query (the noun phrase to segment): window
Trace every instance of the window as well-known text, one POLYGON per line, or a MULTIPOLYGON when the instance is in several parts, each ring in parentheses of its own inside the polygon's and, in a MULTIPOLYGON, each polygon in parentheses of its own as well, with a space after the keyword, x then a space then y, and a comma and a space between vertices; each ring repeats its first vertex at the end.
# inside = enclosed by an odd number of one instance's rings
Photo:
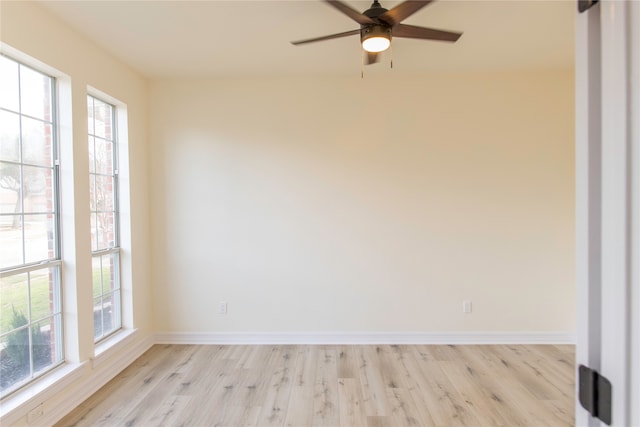
POLYGON ((88 129, 90 188, 91 232, 93 287, 94 340, 98 341, 121 328, 121 298, 119 266, 120 257, 118 205, 118 176, 115 116, 115 107, 93 96, 88 96, 88 129))
POLYGON ((59 204, 55 106, 55 79, 4 56, 0 55, 0 395, 6 395, 63 362, 61 282, 60 272, 61 266, 59 235, 59 204))

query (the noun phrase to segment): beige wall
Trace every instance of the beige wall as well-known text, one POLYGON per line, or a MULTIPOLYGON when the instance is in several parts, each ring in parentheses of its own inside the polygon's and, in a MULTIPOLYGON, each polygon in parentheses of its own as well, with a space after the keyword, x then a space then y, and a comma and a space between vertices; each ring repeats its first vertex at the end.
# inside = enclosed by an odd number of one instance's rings
POLYGON ((40 403, 44 404, 45 415, 37 422, 50 422, 71 404, 81 402, 94 387, 107 380, 138 351, 154 341, 150 279, 150 245, 148 181, 148 83, 144 78, 91 43, 32 2, 2 2, 0 27, 3 52, 33 65, 34 59, 56 69, 51 71, 60 79, 61 158, 63 243, 65 331, 67 335, 66 358, 78 367, 74 374, 66 377, 66 385, 62 390, 59 385, 41 395, 25 392, 3 402, 3 414, 20 399, 29 397, 27 404, 12 412, 2 423, 26 423, 26 417, 20 416, 40 403), (130 171, 121 171, 125 185, 130 184, 130 195, 126 194, 122 202, 124 217, 123 244, 124 290, 128 303, 125 308, 127 326, 137 328, 138 332, 129 339, 125 348, 114 347, 108 354, 108 360, 99 364, 90 362, 94 354, 92 319, 91 270, 86 99, 88 86, 103 92, 126 104, 128 115, 128 141, 124 140, 121 146, 130 163, 130 171))
POLYGON ((573 125, 573 74, 569 71, 407 76, 391 72, 359 80, 358 76, 341 78, 157 80, 152 83, 150 103, 154 324, 158 332, 196 332, 511 331, 550 331, 571 332, 575 331, 573 125), (218 301, 229 302, 229 315, 216 315, 218 301), (473 314, 462 314, 461 300, 473 300, 473 314))

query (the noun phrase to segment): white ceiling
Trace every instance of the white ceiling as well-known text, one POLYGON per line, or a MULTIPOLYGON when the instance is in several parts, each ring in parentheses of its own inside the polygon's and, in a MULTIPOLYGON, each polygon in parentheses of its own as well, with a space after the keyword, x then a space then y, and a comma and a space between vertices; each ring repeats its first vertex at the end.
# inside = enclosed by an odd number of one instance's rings
MULTIPOLYGON (((358 35, 300 46, 291 46, 290 41, 357 29, 359 25, 321 1, 243 1, 48 1, 39 3, 100 46, 148 77, 278 75, 290 75, 314 73, 359 75, 361 67, 361 51, 358 35)), ((565 0, 461 0, 440 0, 429 5, 404 21, 408 24, 465 32, 457 43, 401 39, 394 39, 393 46, 394 73, 434 71, 492 71, 504 69, 567 68, 573 66, 575 1, 565 0)), ((365 73, 389 73, 389 53, 382 62, 365 68, 365 73)), ((346 1, 356 10, 366 10, 370 1, 346 1)), ((400 2, 381 0, 382 5, 389 9, 400 2)))

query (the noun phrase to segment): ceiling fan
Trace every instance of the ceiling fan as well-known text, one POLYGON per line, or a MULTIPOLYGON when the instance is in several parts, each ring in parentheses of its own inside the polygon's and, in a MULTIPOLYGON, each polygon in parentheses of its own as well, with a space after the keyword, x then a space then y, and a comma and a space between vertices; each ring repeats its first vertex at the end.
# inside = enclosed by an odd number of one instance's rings
POLYGON ((458 40, 462 33, 446 31, 404 24, 400 23, 405 19, 433 1, 434 0, 407 0, 388 10, 382 7, 378 0, 374 0, 370 8, 361 13, 339 0, 324 0, 329 4, 356 22, 360 24, 360 29, 353 30, 335 34, 291 42, 294 45, 298 45, 360 34, 362 46, 366 54, 366 65, 378 62, 379 53, 390 47, 392 37, 445 41, 454 42, 458 40))

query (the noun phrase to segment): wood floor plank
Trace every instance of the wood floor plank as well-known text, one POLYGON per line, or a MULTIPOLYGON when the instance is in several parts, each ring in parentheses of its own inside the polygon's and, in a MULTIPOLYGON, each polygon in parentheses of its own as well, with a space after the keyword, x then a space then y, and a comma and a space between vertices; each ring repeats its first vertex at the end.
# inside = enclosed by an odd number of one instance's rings
POLYGON ((467 351, 467 358, 479 360, 476 362, 486 366, 486 374, 492 377, 486 381, 493 381, 494 387, 503 391, 503 395, 513 409, 517 409, 527 421, 527 425, 533 426, 554 425, 567 425, 567 416, 556 410, 542 400, 538 399, 513 375, 512 371, 513 367, 507 363, 504 359, 498 358, 491 350, 491 346, 477 346, 479 347, 467 351))
POLYGON ((266 393, 264 402, 260 416, 258 420, 258 425, 266 427, 271 426, 282 426, 285 420, 288 407, 291 390, 294 380, 295 366, 298 353, 291 346, 281 347, 280 354, 280 359, 276 363, 276 367, 272 374, 266 393))
POLYGON ((81 427, 93 425, 100 418, 104 416, 104 408, 109 408, 116 407, 122 400, 127 398, 126 389, 131 385, 139 381, 147 375, 154 367, 153 362, 162 360, 162 358, 167 356, 160 346, 154 346, 127 368, 120 373, 118 377, 107 383, 107 384, 99 390, 102 395, 102 399, 91 398, 87 399, 74 411, 65 418, 65 426, 81 427))
POLYGON ((409 346, 402 349, 402 357, 398 361, 398 370, 402 373, 403 383, 409 394, 410 398, 415 404, 419 415, 419 419, 423 424, 433 426, 439 425, 435 421, 431 413, 430 407, 441 406, 438 402, 431 401, 431 406, 425 399, 425 395, 422 390, 423 385, 422 376, 419 368, 415 365, 414 356, 409 346))
POLYGON ((425 425, 427 420, 421 419, 419 412, 408 391, 404 388, 397 387, 395 388, 388 387, 386 390, 389 403, 391 407, 391 419, 394 426, 401 427, 411 427, 419 425, 425 425))
POLYGON ((337 364, 338 372, 338 378, 344 379, 345 378, 350 378, 357 379, 359 374, 358 359, 359 352, 357 351, 357 347, 351 346, 340 346, 336 349, 338 354, 338 360, 337 364))
POLYGON ((462 362, 458 361, 440 362, 441 368, 450 381, 457 392, 462 398, 472 413, 479 419, 483 419, 486 426, 510 426, 509 422, 501 411, 492 403, 491 398, 487 399, 486 393, 471 379, 468 371, 469 367, 462 362))
POLYGON ((391 346, 376 346, 376 352, 380 365, 380 371, 383 377, 384 383, 387 388, 402 388, 405 382, 400 370, 402 359, 402 353, 397 345, 391 346))
POLYGON ((392 421, 390 417, 384 416, 368 416, 367 419, 367 427, 382 427, 393 426, 392 421))
MULTIPOLYGON (((545 374, 540 363, 541 357, 533 352, 525 346, 510 346, 504 346, 505 351, 501 353, 505 361, 510 361, 513 370, 513 374, 520 379, 531 392, 539 399, 552 400, 567 398, 572 391, 566 389, 560 390, 556 382, 556 378, 549 374, 545 374)), ((493 350, 498 352, 498 349, 493 350)))
POLYGON ((317 374, 317 362, 318 352, 312 346, 301 346, 298 354, 294 379, 294 383, 291 390, 289 409, 285 421, 285 426, 291 427, 304 426, 308 426, 312 424, 313 416, 313 407, 307 403, 313 401, 314 397, 316 376, 317 374))
MULTIPOLYGON (((165 373, 159 369, 156 376, 149 376, 144 380, 150 384, 154 379, 158 384, 162 384, 162 387, 156 386, 150 387, 147 394, 138 400, 136 406, 131 409, 127 414, 123 408, 121 411, 123 415, 122 419, 126 425, 135 425, 137 420, 146 419, 150 417, 156 413, 157 406, 153 405, 149 405, 149 402, 164 402, 179 385, 185 376, 193 367, 193 355, 195 348, 191 346, 179 346, 172 354, 173 358, 167 360, 165 373)), ((183 404, 188 403, 189 399, 181 399, 174 402, 175 404, 170 410, 177 410, 181 408, 183 404)), ((117 424, 121 422, 119 418, 110 417, 108 424, 117 424)))
POLYGON ((348 427, 455 426, 570 426, 574 424, 575 346, 516 345, 442 346, 438 345, 278 346, 156 345, 59 422, 55 426, 174 426, 263 427, 276 426, 299 427, 322 426, 348 427))
POLYGON ((442 369, 440 364, 443 363, 433 359, 428 359, 431 361, 421 362, 409 357, 404 359, 419 385, 423 400, 436 425, 475 426, 482 425, 482 420, 477 418, 475 414, 470 410, 469 406, 462 396, 458 393, 453 384, 445 374, 442 369))
POLYGON ((354 378, 340 378, 338 381, 338 395, 339 417, 339 426, 367 427, 367 419, 362 402, 362 396, 360 386, 358 380, 354 378))
POLYGON ((181 425, 181 413, 190 401, 192 397, 179 395, 171 395, 164 399, 160 404, 156 410, 151 415, 147 423, 149 426, 164 426, 181 425))
POLYGON ((502 387, 503 378, 497 377, 490 372, 488 363, 477 356, 480 350, 466 346, 458 346, 457 348, 461 355, 461 360, 464 360, 465 371, 463 373, 467 379, 480 394, 482 397, 482 401, 486 401, 491 410, 496 412, 506 421, 506 425, 513 426, 525 426, 529 424, 530 417, 519 410, 518 406, 511 400, 513 391, 509 388, 502 387))
POLYGON ((317 368, 314 392, 312 426, 323 427, 335 427, 339 426, 338 400, 337 381, 338 383, 337 362, 337 350, 333 349, 323 349, 319 351, 317 362, 317 368))
POLYGON ((542 402, 543 404, 553 416, 553 418, 549 425, 558 426, 575 426, 574 408, 568 407, 565 401, 557 401, 551 400, 542 402))
POLYGON ((540 400, 536 399, 521 383, 510 374, 509 369, 497 358, 485 351, 486 346, 478 346, 465 350, 465 355, 476 368, 476 375, 482 383, 486 384, 487 388, 495 391, 496 395, 509 409, 509 413, 515 413, 518 418, 513 421, 516 425, 537 426, 545 426, 550 424, 549 419, 543 417, 544 413, 548 415, 549 411, 540 400))
POLYGON ((236 369, 235 367, 237 360, 233 359, 228 360, 229 362, 223 376, 219 376, 219 379, 215 386, 206 397, 206 406, 200 409, 208 408, 204 411, 206 415, 202 418, 203 424, 220 426, 227 425, 238 413, 234 398, 235 392, 241 387, 241 380, 242 370, 236 369))
POLYGON ((107 427, 115 425, 123 425, 127 419, 134 421, 138 419, 137 413, 133 410, 136 408, 145 408, 145 404, 147 396, 156 390, 156 385, 162 383, 171 373, 174 367, 190 355, 193 349, 187 346, 176 346, 172 351, 160 353, 164 356, 155 361, 150 360, 145 366, 140 368, 139 372, 143 377, 135 375, 126 380, 127 387, 125 391, 125 395, 118 400, 118 404, 113 407, 113 410, 106 413, 97 420, 90 425, 107 427))
POLYGON ((203 378, 201 381, 192 382, 188 387, 188 392, 181 390, 182 395, 190 396, 190 400, 181 413, 181 420, 185 426, 190 425, 198 426, 203 425, 207 425, 210 421, 218 416, 218 413, 225 410, 225 406, 217 406, 214 404, 215 400, 220 398, 220 393, 224 388, 225 383, 224 380, 232 373, 234 362, 231 360, 213 358, 208 362, 208 366, 201 366, 199 370, 200 374, 203 378))
POLYGON ((390 415, 390 408, 386 394, 386 390, 382 373, 380 369, 380 364, 375 347, 369 346, 362 346, 360 354, 360 375, 359 375, 365 409, 367 416, 373 416, 377 417, 390 415))

